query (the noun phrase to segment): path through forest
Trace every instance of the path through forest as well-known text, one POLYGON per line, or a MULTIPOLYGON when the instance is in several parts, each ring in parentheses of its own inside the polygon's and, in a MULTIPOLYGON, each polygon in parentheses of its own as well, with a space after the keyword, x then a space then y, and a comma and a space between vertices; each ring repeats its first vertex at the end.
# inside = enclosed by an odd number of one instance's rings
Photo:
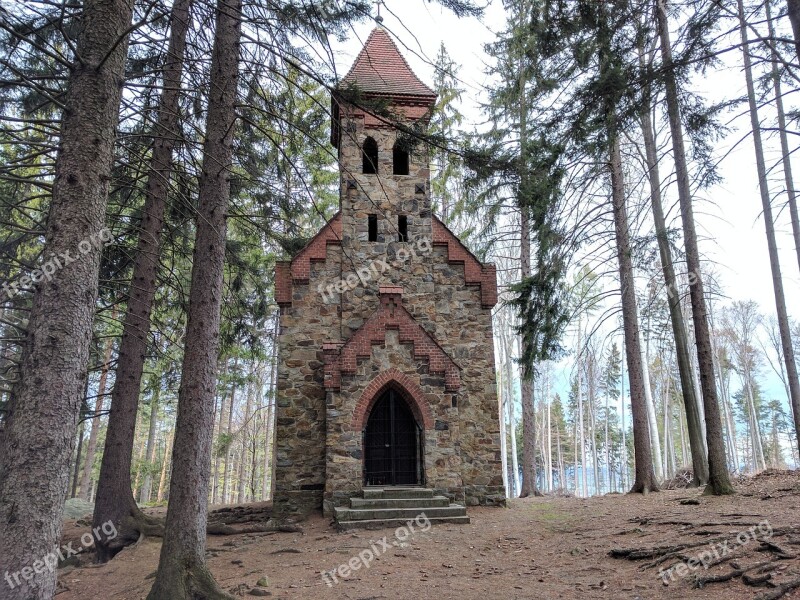
MULTIPOLYGON (((256 533, 208 537, 209 566, 222 587, 236 596, 287 599, 486 599, 584 599, 588 598, 641 599, 655 598, 740 599, 779 597, 773 585, 800 579, 800 473, 768 471, 754 478, 738 479, 736 497, 703 497, 698 490, 671 490, 645 496, 612 495, 587 499, 554 496, 513 501, 509 509, 469 508, 472 524, 464 526, 437 526, 413 532, 405 544, 398 541, 393 530, 337 533, 322 516, 311 517, 296 533, 256 533), (329 576, 326 584, 321 573, 341 566, 368 550, 379 556, 346 578, 329 576), (708 568, 675 567, 673 575, 659 576, 659 572, 695 558, 717 564, 708 568), (697 577, 727 576, 738 571, 748 571, 726 581, 707 583, 701 590, 694 587, 697 577), (388 550, 379 540, 385 536, 388 550)), ((148 538, 101 567, 68 567, 60 572, 60 600, 107 599, 138 600, 146 597, 157 565, 160 541, 148 538)), ((77 539, 87 526, 70 522, 65 539, 77 539)), ((800 598, 798 590, 785 596, 800 598)))

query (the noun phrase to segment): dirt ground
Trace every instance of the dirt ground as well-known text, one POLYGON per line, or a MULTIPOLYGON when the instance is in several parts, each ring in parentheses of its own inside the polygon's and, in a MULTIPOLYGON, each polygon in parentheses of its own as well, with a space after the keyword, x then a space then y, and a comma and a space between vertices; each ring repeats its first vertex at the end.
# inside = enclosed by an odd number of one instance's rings
MULTIPOLYGON (((316 515, 302 523, 302 532, 209 536, 208 544, 209 565, 218 582, 235 596, 283 599, 523 599, 648 598, 703 599, 800 598, 800 587, 784 596, 778 586, 790 581, 800 586, 800 473, 771 471, 736 483, 738 495, 724 498, 703 497, 698 490, 672 490, 643 496, 613 495, 588 499, 548 497, 512 501, 509 508, 470 508, 471 525, 416 525, 406 541, 399 540, 395 530, 337 533, 328 520, 316 515), (324 580, 322 575, 352 561, 360 567, 343 578, 341 572, 324 580), (697 579, 735 575, 727 581, 708 582, 698 590, 697 579), (718 564, 704 568, 697 560, 718 564), (368 567, 358 557, 361 553, 368 567)), ((159 539, 146 539, 105 565, 61 569, 59 600, 145 599, 158 563, 159 539)), ((78 537, 87 530, 85 524, 70 523, 64 537, 78 537)))

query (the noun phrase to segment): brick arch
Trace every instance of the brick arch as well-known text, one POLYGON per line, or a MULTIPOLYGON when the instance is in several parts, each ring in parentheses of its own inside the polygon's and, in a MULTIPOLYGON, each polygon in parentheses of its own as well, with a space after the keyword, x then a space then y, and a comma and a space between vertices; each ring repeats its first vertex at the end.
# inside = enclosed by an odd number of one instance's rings
POLYGON ((386 390, 392 387, 405 399, 418 422, 422 423, 423 429, 428 430, 434 429, 434 420, 430 405, 425 394, 418 384, 407 375, 396 369, 390 369, 382 372, 373 379, 361 395, 355 407, 351 425, 353 431, 360 431, 364 428, 366 419, 375 403, 386 390))

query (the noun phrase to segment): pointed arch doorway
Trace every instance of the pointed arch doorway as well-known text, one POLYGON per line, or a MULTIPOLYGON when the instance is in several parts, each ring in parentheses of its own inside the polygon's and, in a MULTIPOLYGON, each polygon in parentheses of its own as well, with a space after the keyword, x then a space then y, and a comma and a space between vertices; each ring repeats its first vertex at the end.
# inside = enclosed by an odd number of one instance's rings
POLYGON ((384 391, 373 405, 363 431, 364 465, 364 485, 371 486, 423 485, 424 481, 423 456, 424 433, 407 402, 400 393, 390 386, 384 391))

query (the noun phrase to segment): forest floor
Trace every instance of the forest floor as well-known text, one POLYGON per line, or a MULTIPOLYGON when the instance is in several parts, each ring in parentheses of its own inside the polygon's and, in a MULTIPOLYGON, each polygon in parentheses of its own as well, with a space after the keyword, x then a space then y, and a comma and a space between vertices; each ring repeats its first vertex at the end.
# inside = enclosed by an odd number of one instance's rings
MULTIPOLYGON (((706 599, 800 598, 800 472, 767 471, 755 477, 736 480, 737 495, 719 498, 703 496, 695 489, 670 490, 645 496, 616 494, 586 499, 553 496, 513 500, 508 508, 468 508, 471 525, 434 525, 426 530, 417 525, 406 541, 400 541, 393 530, 338 533, 323 516, 313 516, 302 523, 300 532, 260 532, 208 537, 208 563, 219 584, 234 596, 285 599, 503 599, 647 599, 651 598, 706 599), (362 565, 346 578, 321 575, 351 561, 362 565)), ((137 600, 146 598, 158 562, 160 540, 146 538, 105 565, 62 568, 58 600, 137 600)), ((85 521, 71 522, 66 525, 65 540, 76 539, 88 530, 85 521)))

